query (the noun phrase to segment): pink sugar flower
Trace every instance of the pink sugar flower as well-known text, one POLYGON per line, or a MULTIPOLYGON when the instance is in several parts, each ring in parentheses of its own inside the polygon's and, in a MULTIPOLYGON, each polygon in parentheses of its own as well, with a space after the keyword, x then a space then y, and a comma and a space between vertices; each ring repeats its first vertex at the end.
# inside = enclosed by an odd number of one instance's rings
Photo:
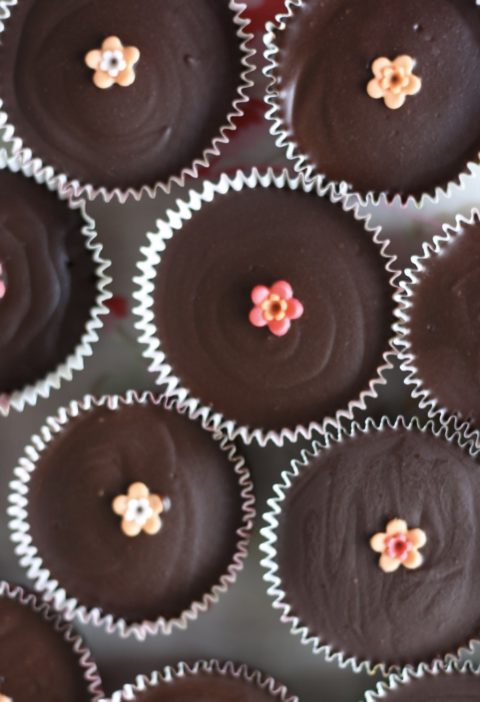
POLYGON ((284 336, 289 330, 291 326, 291 320, 299 319, 303 315, 304 311, 303 305, 298 300, 293 297, 293 290, 290 284, 284 281, 278 281, 269 288, 262 285, 257 286, 252 290, 251 297, 255 307, 250 311, 249 318, 252 325, 256 327, 263 327, 268 326, 270 332, 279 337, 284 336))
POLYGON ((6 292, 6 286, 5 281, 3 277, 3 270, 1 262, 0 265, 0 300, 5 296, 6 292))

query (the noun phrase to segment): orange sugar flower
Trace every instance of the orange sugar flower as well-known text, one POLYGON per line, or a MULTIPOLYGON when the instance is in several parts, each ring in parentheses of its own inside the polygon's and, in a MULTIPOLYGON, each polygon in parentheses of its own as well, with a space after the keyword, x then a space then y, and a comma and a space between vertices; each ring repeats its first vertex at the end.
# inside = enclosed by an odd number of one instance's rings
POLYGON ((385 105, 390 109, 394 110, 403 106, 407 96, 411 96, 416 94, 421 90, 422 82, 420 78, 412 73, 416 62, 408 55, 401 55, 392 61, 384 57, 377 58, 372 65, 372 70, 374 77, 367 85, 367 92, 369 96, 375 99, 384 99, 385 105))
POLYGON ((130 484, 126 495, 120 495, 115 498, 112 503, 112 508, 115 513, 123 518, 121 524, 122 531, 128 536, 133 537, 138 536, 142 531, 150 535, 154 535, 158 533, 163 525, 159 515, 170 509, 170 500, 166 497, 151 493, 147 486, 140 482, 130 484))
POLYGON ((96 86, 101 89, 106 89, 111 87, 115 84, 124 87, 130 86, 135 80, 135 74, 134 67, 140 58, 140 52, 138 48, 131 46, 125 48, 119 38, 114 36, 109 36, 102 44, 101 49, 92 50, 87 53, 85 57, 85 62, 88 67, 95 71, 93 77, 93 81, 96 86))
POLYGON ((423 558, 419 551, 427 542, 427 538, 425 532, 420 529, 408 529, 407 524, 404 520, 398 519, 394 519, 389 521, 386 527, 386 532, 377 533, 371 538, 370 543, 372 549, 376 552, 381 554, 379 561, 379 566, 384 572, 389 573, 396 571, 402 565, 408 569, 417 569, 423 564, 423 558))

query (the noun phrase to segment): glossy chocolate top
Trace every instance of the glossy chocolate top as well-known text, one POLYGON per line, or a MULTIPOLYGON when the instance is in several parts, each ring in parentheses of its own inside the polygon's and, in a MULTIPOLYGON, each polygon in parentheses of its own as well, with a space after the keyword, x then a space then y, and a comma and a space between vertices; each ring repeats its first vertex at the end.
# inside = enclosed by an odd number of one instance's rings
POLYGON ((392 304, 389 277, 379 250, 361 224, 339 207, 313 194, 283 189, 258 187, 216 197, 213 203, 204 205, 166 244, 156 276, 153 307, 158 336, 172 371, 193 396, 242 425, 276 430, 322 419, 356 399, 376 375, 391 334, 392 304), (288 281, 305 310, 302 317, 293 321, 287 335, 277 338, 267 327, 257 328, 249 322, 252 289, 258 285, 270 286, 278 280, 288 281))
POLYGON ((0 47, 0 97, 18 136, 47 164, 81 182, 109 188, 150 185, 177 173, 201 155, 225 123, 240 83, 240 50, 232 13, 225 0, 87 0, 64 0, 55 4, 48 0, 22 0, 12 10, 0 47), (125 46, 135 46, 141 53, 135 68, 136 81, 128 87, 113 86, 103 91, 93 84, 93 71, 85 65, 84 58, 89 51, 99 49, 106 37, 117 36, 125 46))
POLYGON ((355 191, 419 196, 455 179, 471 160, 477 160, 480 149, 480 85, 476 77, 480 69, 480 9, 473 0, 361 0, 307 0, 288 23, 287 30, 279 35, 278 71, 282 118, 302 153, 329 179, 348 182, 355 191), (388 109, 382 99, 372 99, 367 93, 367 84, 372 78, 372 63, 379 57, 394 59, 400 55, 409 55, 415 62, 414 73, 423 81, 420 93, 408 97, 401 109, 388 109))
POLYGON ((227 455, 199 425, 176 413, 153 405, 132 405, 115 411, 102 407, 82 414, 69 422, 42 454, 30 482, 28 515, 33 541, 45 566, 71 597, 78 598, 79 604, 100 609, 130 622, 177 617, 217 585, 232 562, 239 537, 236 532, 242 525, 242 502, 238 478, 227 455), (142 532, 137 537, 129 537, 121 529, 122 518, 113 512, 112 502, 118 495, 125 495, 130 485, 137 482, 145 483, 151 493, 170 498, 171 509, 161 516, 163 526, 155 536, 142 532))
POLYGON ((373 664, 382 662, 390 666, 430 662, 438 655, 452 653, 479 634, 478 584, 480 575, 480 520, 477 506, 480 499, 480 464, 456 445, 417 430, 387 429, 347 439, 320 453, 294 482, 283 503, 278 534, 279 574, 291 611, 311 633, 334 650, 373 664), (406 520, 409 529, 423 529, 428 542, 419 550, 425 561, 417 570, 409 570, 402 565, 394 572, 386 573, 379 566, 380 554, 371 549, 370 538, 378 533, 384 533, 388 522, 396 518, 406 520))
POLYGON ((420 274, 420 283, 413 287, 412 307, 409 312, 411 317, 410 328, 410 338, 415 368, 425 387, 438 402, 440 407, 445 407, 480 426, 480 224, 477 219, 472 226, 465 226, 462 234, 454 238, 449 246, 444 249, 442 254, 434 257, 426 262, 425 270, 420 274))
POLYGON ((0 394, 17 390, 42 378, 64 361, 80 342, 96 298, 95 264, 85 245, 86 240, 81 231, 85 223, 79 212, 71 210, 53 194, 30 179, 2 170, 0 174, 0 394))

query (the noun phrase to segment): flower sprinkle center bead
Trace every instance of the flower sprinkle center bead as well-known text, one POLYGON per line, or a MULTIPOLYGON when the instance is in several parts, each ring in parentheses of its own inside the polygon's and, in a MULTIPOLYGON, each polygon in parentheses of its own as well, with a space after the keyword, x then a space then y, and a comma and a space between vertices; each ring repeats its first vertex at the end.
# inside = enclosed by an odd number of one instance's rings
POLYGON ((87 53, 85 57, 85 62, 88 67, 94 70, 93 81, 96 86, 101 89, 106 89, 111 87, 115 84, 124 87, 130 86, 135 80, 135 74, 134 67, 140 58, 140 52, 137 47, 125 47, 118 37, 112 36, 106 39, 102 44, 101 49, 92 50, 87 53))
POLYGON ((293 297, 293 290, 290 284, 284 281, 278 281, 269 288, 262 285, 257 286, 252 290, 251 297, 254 306, 249 315, 249 319, 251 324, 256 327, 263 327, 268 326, 269 330, 275 335, 280 337, 285 335, 290 330, 291 324, 291 320, 299 319, 304 313, 303 305, 298 300, 293 297))
POLYGON ((394 519, 387 523, 386 532, 380 532, 374 535, 370 540, 370 546, 376 552, 381 554, 379 561, 379 567, 386 573, 390 573, 395 571, 402 565, 408 569, 417 569, 423 564, 423 558, 419 551, 427 542, 427 538, 425 532, 420 529, 408 529, 407 523, 403 520, 399 519, 394 519))
POLYGON ((115 498, 112 503, 112 508, 115 514, 122 517, 121 527, 123 532, 128 536, 133 537, 138 536, 142 531, 150 535, 154 535, 158 533, 162 527, 162 521, 159 515, 169 510, 171 505, 168 497, 161 497, 160 495, 151 493, 145 484, 138 482, 130 485, 126 495, 120 495, 115 498))
POLYGON ((372 65, 372 70, 374 77, 367 85, 367 92, 369 96, 375 99, 384 99, 385 104, 388 108, 393 110, 398 109, 404 105, 407 96, 411 96, 416 94, 421 90, 422 82, 420 78, 412 73, 416 62, 408 55, 401 55, 392 61, 384 57, 377 58, 372 65))
MULTIPOLYGON (((5 297, 7 290, 2 263, 0 263, 0 300, 5 297)), ((3 702, 1 698, 0 696, 0 702, 3 702)))

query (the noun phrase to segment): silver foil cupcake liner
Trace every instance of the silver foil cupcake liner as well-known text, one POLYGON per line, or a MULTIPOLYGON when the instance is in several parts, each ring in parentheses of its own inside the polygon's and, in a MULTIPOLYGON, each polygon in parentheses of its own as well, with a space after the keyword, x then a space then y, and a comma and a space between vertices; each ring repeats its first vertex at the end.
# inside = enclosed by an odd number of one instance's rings
MULTIPOLYGON (((210 166, 214 158, 220 155, 222 147, 229 143, 232 133, 237 130, 236 121, 244 115, 244 108, 250 99, 249 92, 254 84, 249 75, 256 69, 252 59, 256 52, 252 47, 253 35, 248 32, 249 19, 245 17, 246 4, 237 0, 228 0, 228 6, 232 13, 232 20, 237 29, 237 35, 240 45, 242 70, 240 74, 236 97, 232 104, 230 112, 226 115, 224 124, 219 127, 218 133, 200 155, 182 169, 179 174, 173 174, 165 181, 160 180, 153 185, 145 184, 139 188, 110 188, 82 182, 64 173, 60 173, 53 167, 46 163, 31 150, 16 133, 15 128, 3 106, 3 102, 0 94, 0 137, 3 141, 20 160, 22 164, 47 181, 52 181, 59 191, 67 190, 72 192, 75 197, 83 197, 90 201, 100 199, 107 203, 113 200, 124 203, 130 198, 138 202, 144 194, 153 199, 159 190, 169 194, 174 185, 183 186, 188 178, 197 178, 200 170, 210 166)), ((8 26, 8 20, 20 0, 0 0, 0 35, 8 26)))
POLYGON ((264 58, 267 64, 263 70, 268 82, 265 98, 267 106, 266 119, 271 123, 270 133, 275 139, 276 145, 283 151, 297 173, 303 173, 307 179, 315 176, 320 178, 324 183, 332 182, 341 194, 355 196, 362 206, 377 205, 394 205, 398 207, 414 204, 419 207, 432 203, 438 203, 442 197, 451 198, 454 193, 465 190, 466 179, 476 175, 474 168, 480 161, 480 151, 476 161, 469 162, 461 173, 445 186, 437 186, 433 193, 424 193, 418 199, 412 195, 405 198, 398 194, 390 196, 386 193, 376 193, 372 191, 365 194, 358 193, 347 181, 334 182, 319 171, 318 166, 302 151, 291 130, 281 117, 281 98, 277 73, 279 66, 278 59, 279 49, 277 43, 277 35, 285 30, 290 22, 294 20, 296 11, 307 4, 308 0, 285 0, 285 10, 275 16, 274 21, 267 22, 264 37, 264 58))
POLYGON ((81 232, 85 240, 85 246, 90 253, 95 266, 96 286, 96 299, 82 336, 73 352, 58 366, 45 377, 40 379, 35 383, 10 394, 0 393, 0 417, 8 415, 11 409, 22 411, 26 405, 34 406, 39 398, 48 398, 53 390, 58 390, 61 384, 71 380, 75 372, 83 370, 86 357, 92 356, 92 348, 99 338, 99 332, 103 326, 102 319, 109 311, 105 303, 112 295, 109 287, 112 281, 106 272, 112 263, 103 257, 103 246, 99 243, 94 220, 87 214, 85 202, 65 193, 59 193, 54 183, 46 180, 45 174, 35 173, 31 165, 24 165, 15 157, 8 157, 4 150, 0 148, 0 168, 21 173, 26 177, 33 178, 38 184, 57 194, 69 209, 78 210, 84 222, 81 232))
MULTIPOLYGON (((282 480, 273 487, 274 496, 267 501, 268 507, 262 518, 266 525, 261 530, 262 542, 259 549, 266 555, 261 562, 264 572, 263 579, 267 586, 267 593, 273 600, 272 607, 280 612, 280 621, 290 627, 290 633, 300 638, 301 644, 310 648, 315 655, 322 654, 328 662, 334 662, 341 668, 348 668, 357 673, 378 674, 388 675, 397 672, 415 670, 416 665, 388 666, 382 662, 359 659, 333 647, 319 636, 313 633, 293 612, 278 572, 277 555, 277 531, 284 501, 295 481, 309 465, 310 461, 331 447, 356 436, 386 429, 397 429, 416 430, 433 435, 459 447, 474 459, 480 455, 480 432, 452 417, 447 421, 436 423, 431 420, 423 423, 417 418, 407 420, 400 415, 394 422, 384 415, 378 422, 369 417, 362 423, 353 421, 348 428, 338 425, 336 432, 326 431, 312 444, 310 449, 301 451, 300 458, 291 462, 290 469, 282 472, 282 480)), ((428 662, 430 666, 457 660, 464 653, 472 654, 476 643, 480 642, 480 628, 477 636, 452 653, 428 662)))
POLYGON ((425 665, 421 665, 410 671, 406 670, 399 674, 390 675, 386 682, 379 682, 374 690, 367 691, 363 702, 377 702, 380 700, 388 699, 390 693, 407 686, 419 680, 429 676, 444 675, 449 675, 457 673, 464 674, 480 675, 480 668, 469 661, 462 664, 451 662, 445 665, 437 663, 430 667, 425 665))
POLYGON ((245 188, 270 187, 296 189, 328 198, 332 203, 338 203, 360 223, 378 248, 379 255, 384 261, 393 295, 397 289, 396 281, 400 273, 395 269, 396 257, 388 253, 390 241, 382 237, 382 228, 370 225, 371 215, 361 214, 358 202, 353 198, 343 198, 332 185, 322 186, 320 179, 307 180, 303 175, 293 176, 285 169, 277 174, 270 168, 263 172, 253 168, 249 173, 240 171, 231 176, 223 174, 217 182, 204 182, 201 192, 189 191, 185 193, 186 200, 177 200, 177 209, 167 211, 164 220, 158 220, 156 231, 148 233, 148 244, 141 248, 142 259, 137 266, 142 273, 134 279, 137 289, 133 297, 140 303, 132 310, 140 319, 135 326, 139 332, 139 341, 144 347, 143 356, 150 362, 149 371, 156 376, 156 382, 167 396, 178 397, 182 403, 186 403, 191 411, 198 412, 208 426, 224 433, 232 440, 239 438, 247 445, 255 441, 263 447, 270 442, 280 447, 287 441, 294 442, 301 437, 310 439, 314 433, 343 418, 351 420, 356 409, 365 410, 367 399, 377 397, 377 388, 386 384, 385 373, 393 367, 392 361, 396 353, 393 343, 394 333, 388 344, 374 378, 369 381, 368 386, 358 397, 351 400, 346 408, 340 408, 334 416, 312 421, 306 426, 298 425, 294 428, 284 428, 279 431, 269 430, 241 425, 203 403, 201 398, 192 397, 188 388, 183 386, 162 349, 161 341, 158 337, 154 319, 153 306, 154 278, 168 241, 207 203, 231 191, 240 191, 245 188))
POLYGON ((170 683, 179 678, 192 677, 199 674, 211 674, 243 680, 270 694, 273 700, 280 702, 298 702, 298 698, 290 695, 285 686, 268 676, 264 675, 258 671, 251 670, 244 664, 238 665, 230 661, 222 662, 212 660, 208 661, 199 661, 191 665, 182 661, 174 667, 166 667, 162 672, 155 672, 148 676, 138 676, 134 684, 125 685, 122 690, 115 692, 108 702, 124 702, 137 699, 138 694, 166 683, 170 683))
POLYGON ((97 607, 88 608, 67 593, 44 565, 35 545, 28 521, 29 487, 30 478, 42 453, 70 421, 82 413, 104 405, 114 410, 121 406, 137 404, 153 404, 184 415, 193 421, 201 419, 200 413, 193 412, 173 399, 153 395, 149 392, 139 394, 130 390, 125 396, 104 396, 98 399, 90 395, 85 396, 81 402, 74 401, 58 411, 57 415, 48 418, 38 434, 34 435, 14 471, 14 477, 10 484, 8 515, 11 536, 20 565, 24 568, 36 591, 69 621, 76 619, 82 624, 90 624, 125 638, 133 635, 138 640, 143 640, 149 635, 163 634, 168 635, 176 629, 184 629, 201 614, 209 610, 235 582, 244 565, 248 552, 249 543, 255 517, 253 485, 249 471, 242 456, 238 454, 237 449, 226 437, 209 429, 203 422, 202 425, 231 463, 238 480, 242 506, 242 523, 237 532, 236 551, 226 572, 209 592, 174 619, 159 618, 151 621, 131 622, 104 612, 97 607))
POLYGON ((450 245, 462 234, 465 226, 473 225, 475 221, 480 221, 480 211, 474 207, 468 217, 457 215, 454 226, 446 224, 443 227, 443 234, 435 236, 431 242, 423 244, 422 254, 411 258, 412 266, 406 269, 399 284, 399 290, 395 296, 397 307, 395 313, 399 320, 394 326, 395 336, 394 343, 398 350, 398 358, 401 364, 401 369, 406 373, 405 384, 410 387, 412 396, 418 403, 421 409, 425 409, 430 417, 439 416, 443 419, 453 414, 459 416, 454 407, 445 407, 424 383, 416 366, 416 358, 412 348, 410 325, 415 289, 421 278, 422 273, 428 269, 429 262, 447 250, 450 245))
POLYGON ((25 592, 21 587, 12 585, 4 581, 0 581, 0 598, 7 598, 17 602, 33 611, 61 635, 78 658, 79 667, 83 670, 84 676, 92 702, 96 702, 103 697, 102 682, 96 665, 80 636, 75 633, 69 624, 65 621, 44 602, 38 600, 33 594, 25 592))

